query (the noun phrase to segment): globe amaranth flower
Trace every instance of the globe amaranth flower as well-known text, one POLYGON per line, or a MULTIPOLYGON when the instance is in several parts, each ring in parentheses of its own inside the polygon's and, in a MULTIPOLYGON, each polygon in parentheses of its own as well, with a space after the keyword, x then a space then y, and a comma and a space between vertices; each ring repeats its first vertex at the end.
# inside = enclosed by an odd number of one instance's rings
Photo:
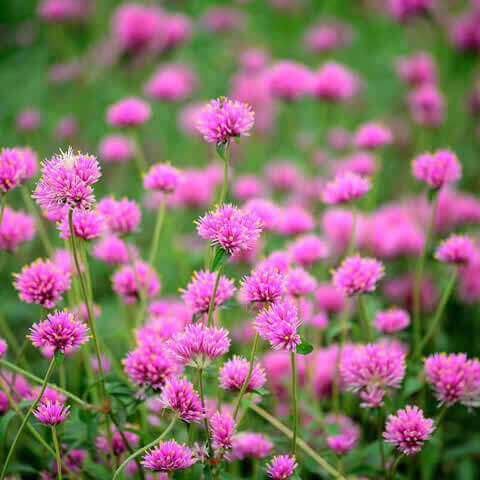
POLYGON ((54 215, 58 214, 63 216, 65 204, 73 208, 81 208, 88 209, 95 200, 92 185, 97 182, 101 175, 100 166, 93 155, 79 153, 75 154, 70 147, 67 152, 62 152, 43 162, 41 168, 41 177, 33 193, 33 197, 42 209, 54 215))
POLYGON ((289 269, 286 275, 286 285, 287 293, 295 297, 305 296, 306 295, 313 292, 316 286, 316 282, 315 278, 302 268, 299 267, 289 269))
POLYGON ((98 212, 104 217, 108 230, 113 233, 121 235, 131 233, 137 229, 141 218, 141 212, 137 202, 124 198, 120 200, 117 200, 113 197, 104 197, 98 204, 98 212))
POLYGON ((383 436, 387 442, 397 446, 398 451, 406 455, 412 455, 418 453, 422 448, 425 440, 429 440, 434 429, 433 420, 423 416, 423 411, 416 406, 407 406, 403 409, 398 410, 396 415, 389 415, 386 424, 383 436))
POLYGON ((376 149, 391 144, 393 139, 391 131, 386 127, 380 124, 374 123, 368 123, 359 127, 354 136, 354 143, 358 148, 371 149, 376 149))
POLYGON ((146 102, 138 98, 133 97, 129 97, 114 104, 109 107, 107 113, 107 120, 110 125, 118 127, 134 127, 145 123, 151 117, 151 108, 146 102))
MULTIPOLYGON (((48 402, 53 403, 61 402, 59 403, 65 403, 67 396, 62 393, 48 386, 47 386, 44 391, 41 398, 40 397, 40 402, 44 403, 48 402)), ((42 389, 39 385, 38 387, 34 388, 32 392, 33 396, 37 397, 42 389)))
POLYGON ((407 57, 400 57, 396 63, 396 69, 400 78, 410 85, 416 86, 426 84, 435 84, 437 75, 435 61, 429 52, 419 51, 407 57))
POLYGON ((357 91, 360 85, 357 76, 342 64, 335 62, 326 62, 319 70, 312 75, 311 90, 313 96, 319 99, 330 102, 343 102, 352 98, 357 91))
POLYGON ((3 357, 6 352, 8 347, 7 343, 4 339, 0 337, 0 358, 3 357))
POLYGON ((337 269, 332 271, 333 283, 336 287, 344 291, 347 296, 355 295, 374 291, 377 283, 384 275, 384 267, 382 263, 372 258, 355 255, 345 259, 337 269))
POLYGON ((294 262, 305 268, 313 265, 320 260, 325 259, 328 255, 328 248, 324 240, 313 234, 309 234, 298 238, 288 248, 288 252, 291 256, 294 262))
POLYGON ((344 349, 340 363, 340 373, 347 389, 354 392, 360 392, 360 397, 365 401, 361 406, 366 408, 382 406, 383 404, 382 400, 386 390, 388 387, 396 389, 399 388, 405 374, 405 354, 396 349, 393 349, 383 344, 368 344, 344 349))
MULTIPOLYGON (((249 361, 245 358, 240 356, 234 355, 233 358, 225 362, 219 371, 219 383, 222 388, 226 390, 240 390, 242 387, 248 375, 250 367, 249 361)), ((247 391, 253 391, 262 388, 266 381, 266 377, 264 369, 261 367, 260 363, 256 363, 253 367, 251 376, 247 385, 247 391)))
POLYGON ((145 189, 150 190, 159 191, 165 193, 173 193, 178 185, 180 178, 180 174, 179 170, 167 163, 158 163, 160 164, 153 165, 145 175, 143 179, 143 184, 145 189))
POLYGON ((312 73, 306 66, 290 61, 280 61, 273 65, 266 74, 266 81, 270 91, 273 95, 286 101, 293 101, 297 100, 301 97, 306 95, 311 91, 312 73))
POLYGON ((345 298, 345 294, 342 289, 340 289, 330 283, 321 283, 317 288, 314 293, 316 298, 318 307, 322 310, 328 313, 332 313, 336 314, 343 310, 346 301, 345 298))
POLYGON ((442 94, 437 85, 431 83, 427 83, 414 88, 409 94, 407 99, 412 117, 414 122, 419 125, 431 128, 435 128, 440 126, 444 120, 445 116, 445 108, 446 104, 444 95, 442 94))
POLYGON ((47 315, 47 319, 39 323, 36 323, 31 327, 29 337, 33 344, 38 347, 49 347, 62 353, 70 353, 76 350, 89 339, 89 331, 87 327, 78 317, 75 313, 64 310, 55 312, 47 315))
POLYGON ((336 414, 331 414, 324 418, 324 423, 327 425, 337 425, 339 432, 337 433, 328 435, 326 440, 329 447, 338 455, 343 455, 347 453, 352 449, 353 449, 358 442, 360 437, 360 430, 357 424, 348 417, 341 414, 335 415, 336 414))
MULTIPOLYGON (((90 240, 98 237, 103 231, 105 227, 104 217, 97 211, 92 209, 88 210, 77 208, 72 213, 72 224, 74 236, 86 240, 90 240)), ((70 228, 68 215, 63 218, 57 227, 60 232, 60 238, 70 238, 70 228)))
POLYGON ((476 254, 474 242, 466 235, 451 235, 439 245, 435 253, 435 258, 439 260, 450 264, 461 265, 468 264, 474 259, 476 254))
POLYGON ((267 472, 270 478, 277 480, 285 480, 292 476, 298 466, 295 456, 289 455, 281 455, 273 457, 271 461, 267 465, 267 472))
POLYGON ((197 118, 197 128, 207 142, 223 143, 230 142, 232 138, 243 136, 249 136, 255 120, 255 115, 251 107, 244 103, 237 101, 233 101, 227 98, 223 97, 213 100, 204 106, 197 118))
POLYGON ((178 378, 172 377, 166 381, 161 393, 159 400, 159 404, 164 408, 170 409, 178 415, 180 419, 188 423, 195 422, 199 422, 205 415, 205 410, 202 406, 202 403, 198 393, 194 389, 193 385, 185 378, 178 378))
POLYGON ((2 221, 0 225, 0 250, 4 250, 13 252, 22 244, 32 240, 35 235, 35 220, 21 211, 15 212, 6 206, 4 210, 2 221))
POLYGON ((263 309, 256 317, 253 323, 254 328, 259 334, 263 338, 269 341, 272 347, 276 350, 287 350, 295 352, 297 346, 301 341, 298 329, 302 322, 298 317, 298 313, 294 300, 285 299, 263 309))
POLYGON ((16 118, 16 126, 19 131, 27 132, 32 131, 38 128, 40 124, 41 120, 41 115, 38 110, 33 108, 29 108, 19 112, 16 118))
MULTIPOLYGON (((126 429, 127 428, 131 428, 134 426, 126 424, 121 434, 115 425, 110 425, 111 437, 111 445, 114 455, 117 457, 128 450, 127 444, 125 443, 124 438, 128 441, 128 445, 132 448, 138 444, 139 440, 139 436, 136 434, 126 429)), ((95 447, 106 454, 110 454, 110 444, 107 439, 105 432, 102 432, 95 440, 95 447)))
POLYGON ((278 219, 275 230, 284 235, 296 235, 303 234, 312 230, 315 224, 312 214, 305 208, 296 205, 292 205, 281 210, 278 219))
POLYGON ((412 170, 413 174, 418 180, 423 182, 433 188, 440 188, 448 184, 458 181, 461 177, 462 171, 461 166, 455 154, 448 150, 438 150, 434 153, 428 153, 417 156, 413 161, 412 166, 412 170))
MULTIPOLYGON (((110 360, 106 355, 102 354, 100 354, 100 364, 102 371, 106 373, 110 371, 112 365, 110 360)), ((97 373, 100 371, 99 368, 98 360, 96 355, 91 355, 90 360, 91 367, 93 372, 97 373)))
POLYGON ((140 261, 135 261, 133 268, 130 264, 122 267, 113 274, 112 281, 112 287, 115 292, 120 295, 123 301, 128 304, 137 302, 140 298, 140 293, 139 288, 142 289, 147 298, 152 298, 158 294, 161 285, 156 272, 153 268, 146 263, 140 261))
POLYGON ((144 467, 151 470, 162 472, 169 472, 188 468, 197 461, 192 450, 184 445, 180 445, 174 440, 170 440, 168 441, 160 442, 157 446, 147 452, 141 462, 144 467))
POLYGON ((386 334, 390 334, 395 333, 406 328, 410 323, 410 318, 409 313, 405 310, 398 308, 392 308, 387 310, 383 311, 377 313, 374 320, 374 326, 378 331, 386 334))
POLYGON ((104 137, 98 148, 100 157, 102 159, 107 163, 115 164, 124 163, 131 159, 134 155, 135 147, 129 138, 120 134, 115 134, 104 137))
POLYGON ((69 406, 65 406, 62 402, 53 402, 47 401, 39 404, 38 408, 32 413, 42 424, 46 425, 55 426, 63 422, 69 415, 69 406))
POLYGON ((237 434, 232 437, 232 447, 231 451, 227 456, 227 460, 242 460, 249 457, 256 458, 265 458, 270 455, 273 448, 273 443, 264 435, 260 433, 244 431, 237 434))
POLYGON ((145 91, 148 96, 157 100, 169 102, 180 102, 189 98, 193 92, 197 84, 197 80, 196 75, 192 68, 187 65, 181 64, 167 64, 160 67, 157 71, 152 74, 145 87, 145 91))
POLYGON ((189 325, 181 332, 174 335, 168 343, 171 350, 174 355, 181 364, 187 364, 199 368, 204 368, 210 364, 211 360, 223 355, 228 352, 230 345, 230 339, 227 330, 221 328, 207 327, 199 323, 189 325))
POLYGON ((370 190, 371 186, 370 180, 354 173, 350 172, 345 172, 347 173, 337 175, 334 180, 325 186, 322 197, 324 202, 328 204, 339 204, 349 202, 357 199, 361 197, 370 190))
POLYGON ((250 275, 243 278, 241 284, 239 295, 241 301, 253 303, 254 302, 268 303, 277 301, 282 295, 286 293, 286 287, 285 276, 279 272, 277 268, 267 263, 260 265, 252 271, 250 275))
POLYGON ((262 198, 253 198, 246 203, 243 208, 245 211, 249 211, 258 217, 263 224, 263 230, 271 230, 275 229, 278 223, 279 218, 281 214, 281 209, 277 205, 270 201, 266 199, 262 198))
POLYGON ((468 359, 464 353, 454 354, 436 353, 426 358, 424 364, 427 381, 433 389, 436 397, 441 403, 450 406, 458 402, 464 405, 473 407, 480 406, 480 362, 476 359, 468 359))
POLYGON ((5 193, 17 186, 22 179, 25 172, 25 164, 21 152, 17 149, 2 148, 0 152, 0 191, 5 193))
POLYGON ((246 210, 240 210, 239 208, 229 204, 216 207, 218 208, 214 211, 210 212, 196 221, 197 229, 198 234, 203 238, 210 240, 212 245, 217 245, 230 254, 238 253, 241 251, 246 251, 254 248, 263 228, 263 224, 259 218, 254 214, 246 210))
POLYGON ((232 444, 232 438, 235 433, 236 428, 236 424, 232 416, 228 411, 225 410, 221 412, 217 411, 214 415, 210 417, 210 433, 212 442, 212 446, 215 450, 220 449, 227 450, 231 448, 232 444))
MULTIPOLYGON (((180 289, 183 299, 187 305, 191 308, 193 313, 200 314, 208 311, 216 281, 217 274, 213 272, 204 271, 195 272, 193 277, 186 289, 180 289)), ((234 281, 224 276, 220 276, 214 301, 214 308, 216 308, 233 296, 235 290, 234 281)))
POLYGON ((133 258, 138 258, 138 253, 136 249, 133 245, 127 245, 126 241, 123 240, 112 234, 108 234, 102 237, 93 247, 92 254, 95 258, 99 259, 111 265, 117 265, 124 264, 129 262, 129 249, 133 258))
POLYGON ((27 147, 16 147, 15 149, 21 156, 23 160, 24 165, 24 169, 20 182, 26 182, 32 178, 35 174, 37 170, 38 166, 38 159, 37 155, 31 148, 27 147))
POLYGON ((14 286, 18 293, 21 300, 30 303, 36 303, 41 305, 46 308, 50 309, 54 307, 56 303, 62 300, 61 294, 70 287, 70 276, 67 272, 63 271, 55 264, 49 260, 38 259, 29 265, 23 267, 21 273, 14 273, 14 286))

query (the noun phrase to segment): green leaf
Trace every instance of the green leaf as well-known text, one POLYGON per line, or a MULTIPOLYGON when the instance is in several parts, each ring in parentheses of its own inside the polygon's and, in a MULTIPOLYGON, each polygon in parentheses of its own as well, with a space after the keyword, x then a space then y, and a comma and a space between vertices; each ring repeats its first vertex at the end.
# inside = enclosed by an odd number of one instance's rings
POLYGON ((307 342, 304 338, 301 338, 301 342, 296 348, 296 353, 302 355, 306 355, 312 352, 313 350, 313 346, 307 342))
POLYGON ((417 392, 421 389, 421 388, 423 384, 424 383, 417 378, 415 377, 411 377, 406 380, 405 384, 404 393, 405 397, 409 397, 411 395, 417 392))
POLYGON ((65 355, 61 351, 57 350, 54 352, 55 364, 58 369, 63 363, 65 355))
POLYGON ((215 255, 212 266, 212 271, 215 271, 226 263, 230 257, 230 254, 226 251, 220 247, 217 247, 215 255))
POLYGON ((218 155, 224 160, 225 160, 225 153, 226 143, 217 143, 216 146, 216 150, 218 155))
POLYGON ((15 410, 9 410, 8 412, 3 415, 0 421, 0 438, 3 438, 9 423, 16 415, 16 414, 15 410))
POLYGON ((83 464, 83 468, 85 471, 87 473, 97 480, 111 480, 112 475, 110 471, 104 466, 94 462, 88 457, 83 464))

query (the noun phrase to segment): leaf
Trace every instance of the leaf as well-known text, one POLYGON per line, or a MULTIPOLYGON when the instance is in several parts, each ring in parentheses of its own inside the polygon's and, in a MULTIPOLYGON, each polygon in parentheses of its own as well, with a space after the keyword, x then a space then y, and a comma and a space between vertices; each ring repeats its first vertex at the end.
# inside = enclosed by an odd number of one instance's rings
POLYGON ((303 338, 301 338, 301 342, 296 348, 296 353, 302 355, 306 355, 310 354, 313 350, 313 346, 309 343, 303 338))
POLYGON ((88 457, 83 464, 83 468, 86 472, 86 473, 90 475, 97 480, 111 480, 111 473, 105 466, 95 463, 88 457))
POLYGON ((418 379, 419 378, 413 377, 411 377, 406 380, 405 385, 404 393, 405 397, 408 397, 413 394, 417 392, 422 388, 423 382, 418 379))
POLYGON ((3 438, 4 435, 9 423, 16 415, 16 414, 15 410, 11 410, 2 416, 2 417, 0 421, 0 438, 3 438))
POLYGON ((216 150, 218 155, 225 161, 225 151, 226 143, 222 143, 224 142, 220 143, 217 143, 216 146, 216 150))
POLYGON ((230 257, 230 254, 222 248, 221 247, 217 247, 215 255, 212 266, 212 271, 215 271, 226 263, 230 257))
POLYGON ((65 355, 61 351, 57 350, 54 352, 55 364, 58 369, 63 363, 65 355))

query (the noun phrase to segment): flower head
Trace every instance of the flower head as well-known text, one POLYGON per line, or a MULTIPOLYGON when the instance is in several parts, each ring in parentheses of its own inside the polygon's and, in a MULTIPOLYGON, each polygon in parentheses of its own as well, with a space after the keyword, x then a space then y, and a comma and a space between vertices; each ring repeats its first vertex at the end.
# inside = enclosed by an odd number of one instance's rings
POLYGON ((112 234, 108 234, 102 237, 95 245, 92 252, 93 256, 111 265, 116 265, 128 263, 129 259, 128 249, 129 248, 134 259, 138 257, 138 253, 133 245, 127 246, 127 243, 123 240, 112 234))
POLYGON ((338 313, 344 309, 345 303, 345 295, 342 289, 340 289, 330 283, 323 283, 319 285, 314 294, 316 298, 319 309, 326 311, 328 313, 338 313))
MULTIPOLYGON (((240 356, 234 355, 233 358, 224 363, 219 372, 219 382, 221 387, 226 390, 240 390, 248 375, 250 364, 246 358, 240 356)), ((247 391, 253 391, 262 388, 266 381, 266 376, 264 370, 258 362, 253 367, 252 373, 247 386, 247 391)))
POLYGON ((0 250, 4 250, 14 252, 20 244, 31 241, 35 234, 35 223, 33 218, 20 211, 16 212, 5 206, 3 217, 0 226, 0 250))
POLYGON ((8 347, 7 343, 4 339, 0 337, 0 358, 3 357, 6 352, 8 347))
POLYGON ((347 173, 340 174, 331 182, 326 185, 323 194, 323 201, 328 204, 337 204, 349 202, 361 197, 370 190, 371 184, 368 179, 351 172, 345 172, 347 173))
POLYGON ((259 458, 264 458, 270 455, 273 445, 269 438, 262 434, 253 432, 244 431, 233 436, 232 439, 232 451, 228 455, 228 459, 235 459, 242 460, 248 457, 259 458))
POLYGON ((305 268, 311 266, 320 260, 325 259, 328 255, 328 248, 325 242, 319 237, 313 234, 308 234, 298 238, 289 246, 288 251, 294 262, 305 268))
POLYGON ((442 242, 435 252, 435 258, 444 262, 457 265, 470 263, 475 256, 475 247, 473 242, 467 235, 452 235, 442 242))
POLYGON ((312 77, 312 73, 306 66, 290 61, 281 61, 272 66, 270 70, 266 73, 267 78, 266 80, 270 90, 273 95, 287 101, 294 101, 310 92, 312 77))
POLYGON ((155 471, 166 472, 189 468, 192 465, 197 461, 192 451, 184 445, 180 445, 173 440, 161 442, 151 450, 147 451, 141 462, 144 467, 155 471))
POLYGON ((424 441, 430 439, 431 435, 434 430, 433 424, 433 420, 423 416, 423 411, 416 406, 407 406, 403 409, 398 410, 396 415, 389 415, 383 436, 387 442, 396 445, 398 449, 402 454, 411 455, 418 453, 421 449, 424 441))
POLYGON ((270 478, 277 480, 285 480, 292 476, 298 466, 295 456, 287 455, 281 455, 273 457, 273 458, 267 466, 267 472, 270 478))
POLYGON ((180 102, 186 100, 193 92, 197 83, 196 74, 189 66, 181 64, 169 64, 159 68, 152 76, 149 80, 145 88, 146 94, 150 97, 157 100, 169 102, 180 102))
POLYGON ((107 112, 107 120, 110 125, 120 127, 134 127, 145 123, 151 117, 151 107, 144 101, 134 97, 129 97, 110 106, 107 112))
POLYGON ((376 283, 384 276, 384 267, 382 263, 372 258, 355 255, 344 260, 340 267, 332 272, 333 284, 338 288, 344 291, 348 296, 374 291, 376 287, 376 283))
POLYGON ((16 147, 15 149, 21 156, 23 160, 24 165, 24 169, 23 173, 21 177, 21 182, 26 182, 32 178, 35 174, 37 170, 38 166, 38 159, 37 155, 31 148, 27 147, 16 147))
POLYGON ((410 318, 409 313, 405 310, 398 308, 391 308, 391 309, 383 311, 377 313, 374 320, 374 325, 377 330, 383 333, 390 334, 397 332, 406 328, 410 323, 410 318))
POLYGON ((181 172, 167 163, 160 164, 160 163, 151 167, 144 177, 143 181, 144 187, 148 190, 153 190, 168 193, 174 192, 178 184, 180 177, 180 173, 181 172))
POLYGON ((217 449, 221 448, 226 450, 232 447, 232 438, 235 432, 236 424, 232 416, 226 411, 221 412, 216 412, 210 419, 210 424, 212 444, 213 448, 217 449))
POLYGON ((62 353, 70 353, 76 350, 89 339, 89 331, 86 325, 73 313, 65 310, 60 312, 57 311, 47 315, 47 319, 39 323, 35 323, 30 330, 29 337, 34 345, 38 347, 49 347, 62 353))
POLYGON ((197 128, 207 142, 223 143, 230 142, 232 138, 243 136, 249 136, 254 123, 255 116, 251 106, 238 101, 233 101, 227 98, 224 97, 213 100, 204 107, 197 117, 197 128))
POLYGON ((24 176, 25 170, 25 165, 22 153, 17 149, 3 148, 0 152, 0 191, 5 193, 18 185, 24 176))
MULTIPOLYGON (((119 432, 116 426, 112 425, 110 426, 111 434, 111 444, 115 457, 120 455, 128 450, 127 444, 125 443, 124 438, 128 441, 128 446, 133 447, 139 443, 139 436, 136 434, 126 429, 119 432)), ((110 454, 110 444, 104 431, 95 440, 95 446, 100 450, 106 454, 110 454)), ((132 427, 134 426, 126 424, 125 427, 132 427)))
POLYGON ((316 286, 316 282, 315 278, 302 268, 300 267, 288 269, 286 281, 286 287, 288 294, 297 297, 304 296, 310 293, 312 293, 316 286))
POLYGON ((351 419, 341 414, 337 415, 331 414, 324 419, 325 425, 335 425, 338 427, 339 433, 330 435, 327 436, 327 444, 337 455, 341 455, 345 454, 353 448, 358 442, 360 435, 360 429, 351 419))
POLYGON ((146 263, 140 261, 136 261, 133 267, 129 265, 125 265, 115 272, 112 278, 112 287, 115 292, 121 296, 124 302, 128 304, 137 302, 140 298, 140 293, 139 288, 143 289, 147 298, 151 298, 157 295, 160 289, 161 284, 154 269, 146 263))
POLYGON ((313 96, 322 100, 332 102, 340 102, 349 100, 357 92, 359 85, 358 77, 342 64, 335 62, 326 62, 318 71, 313 74, 311 88, 313 96))
POLYGON ((416 124, 432 128, 439 127, 444 120, 445 114, 445 98, 437 86, 432 83, 425 83, 413 89, 408 96, 408 102, 413 119, 416 124))
POLYGON ((104 197, 98 204, 98 211, 104 218, 108 228, 112 233, 121 234, 129 234, 137 229, 141 218, 141 212, 137 202, 124 198, 120 200, 117 200, 113 197, 104 197))
POLYGON ((53 402, 47 401, 39 404, 37 408, 32 414, 42 423, 46 425, 55 426, 63 422, 69 415, 69 406, 65 406, 62 402, 53 402))
MULTIPOLYGON (((98 237, 104 229, 105 224, 103 216, 97 210, 86 210, 80 208, 73 210, 72 217, 72 223, 74 236, 86 240, 90 240, 98 237)), ((63 219, 58 226, 61 238, 69 238, 70 234, 69 219, 67 214, 63 219)))
POLYGON ((53 308, 57 302, 62 300, 61 294, 70 287, 70 275, 62 270, 50 260, 43 260, 39 259, 28 265, 23 267, 21 273, 14 274, 14 286, 18 292, 21 300, 30 303, 37 303, 49 309, 53 308))
POLYGON ((115 164, 127 162, 134 155, 134 146, 129 138, 120 134, 115 134, 104 137, 98 148, 100 156, 105 162, 115 164))
POLYGON ((32 108, 28 108, 30 109, 23 110, 19 112, 16 118, 16 126, 19 131, 23 131, 25 132, 32 131, 38 128, 40 124, 41 120, 41 115, 39 110, 32 108))
POLYGON ((247 302, 260 302, 264 303, 277 301, 282 295, 286 293, 285 281, 285 277, 281 274, 277 268, 267 263, 260 265, 252 271, 250 275, 243 278, 239 294, 242 301, 247 302))
POLYGON ((368 123, 361 126, 356 132, 354 138, 354 142, 357 147, 367 149, 374 149, 389 145, 392 141, 392 133, 388 128, 380 124, 374 123, 368 123))
POLYGON ((413 175, 419 180, 427 184, 433 188, 440 188, 445 185, 458 181, 461 177, 461 165, 453 152, 446 150, 438 150, 432 154, 428 153, 417 156, 413 161, 412 166, 413 175))

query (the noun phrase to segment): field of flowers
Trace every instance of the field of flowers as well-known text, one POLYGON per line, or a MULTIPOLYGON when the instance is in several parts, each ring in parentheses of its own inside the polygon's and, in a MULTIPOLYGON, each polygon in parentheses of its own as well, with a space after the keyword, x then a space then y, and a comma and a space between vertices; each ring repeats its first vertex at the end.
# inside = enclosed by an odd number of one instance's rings
POLYGON ((480 71, 480 0, 230 0, 176 0, 123 2, 119 0, 5 0, 0 8, 0 430, 0 480, 38 479, 105 480, 375 479, 474 480, 480 477, 480 362, 477 358, 480 342, 480 166, 480 71))

